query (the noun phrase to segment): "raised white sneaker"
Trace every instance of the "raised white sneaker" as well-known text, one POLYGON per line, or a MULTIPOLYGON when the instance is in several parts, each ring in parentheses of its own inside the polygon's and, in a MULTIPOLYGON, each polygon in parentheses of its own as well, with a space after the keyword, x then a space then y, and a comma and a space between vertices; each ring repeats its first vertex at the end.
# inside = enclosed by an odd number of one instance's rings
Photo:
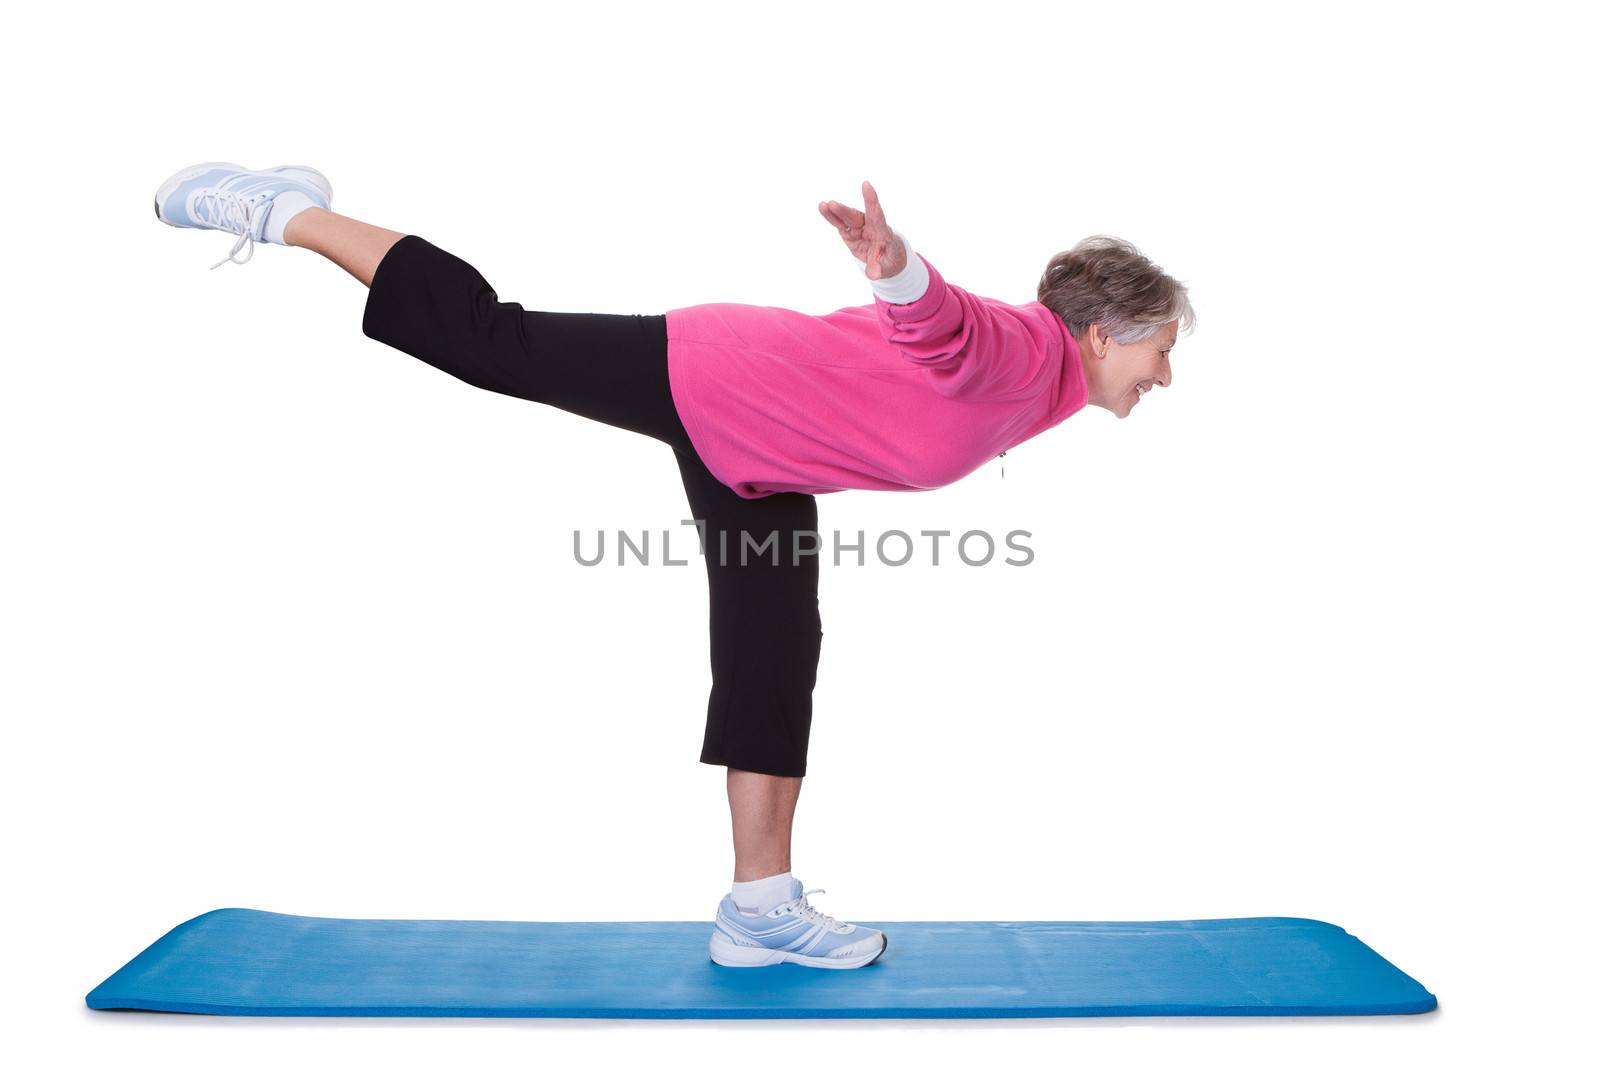
POLYGON ((269 235, 267 226, 275 201, 286 196, 289 206, 331 208, 331 186, 321 173, 307 166, 279 166, 257 171, 232 163, 211 162, 191 166, 172 175, 157 191, 154 202, 155 214, 162 222, 181 228, 214 229, 236 234, 236 241, 226 257, 212 268, 230 262, 242 264, 250 259, 257 241, 282 243, 281 225, 269 235))
POLYGON ((869 965, 886 951, 887 937, 881 930, 840 922, 814 908, 806 898, 823 890, 805 891, 797 879, 794 884, 795 896, 766 913, 753 916, 740 910, 729 893, 720 902, 710 943, 711 961, 723 966, 752 967, 791 963, 816 968, 851 969, 869 965))

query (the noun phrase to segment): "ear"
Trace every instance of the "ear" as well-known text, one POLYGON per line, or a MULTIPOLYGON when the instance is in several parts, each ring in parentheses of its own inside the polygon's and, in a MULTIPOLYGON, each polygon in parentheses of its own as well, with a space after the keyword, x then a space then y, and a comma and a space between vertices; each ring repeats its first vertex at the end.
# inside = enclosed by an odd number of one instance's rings
POLYGON ((1097 322, 1089 326, 1087 336, 1090 348, 1096 359, 1102 359, 1106 356, 1108 349, 1108 337, 1104 335, 1102 328, 1097 322))

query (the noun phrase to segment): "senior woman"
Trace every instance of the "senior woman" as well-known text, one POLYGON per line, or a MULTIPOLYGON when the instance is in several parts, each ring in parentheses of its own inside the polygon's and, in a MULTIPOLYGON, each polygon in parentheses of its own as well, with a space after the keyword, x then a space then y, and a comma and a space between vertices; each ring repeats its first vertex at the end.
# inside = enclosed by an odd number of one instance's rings
POLYGON ((887 949, 883 932, 839 921, 818 910, 791 871, 791 829, 806 760, 821 639, 816 495, 851 488, 913 492, 947 485, 1092 404, 1125 418, 1150 389, 1170 384, 1174 339, 1195 320, 1185 287, 1120 239, 1096 235, 1051 258, 1032 303, 1011 305, 954 287, 887 222, 873 186, 862 183, 863 211, 829 200, 818 207, 872 283, 874 302, 818 316, 772 307, 717 302, 648 315, 541 312, 503 301, 473 267, 423 240, 335 214, 324 175, 303 165, 254 171, 230 163, 207 163, 177 172, 156 192, 155 215, 169 225, 229 232, 237 237, 223 263, 248 261, 258 241, 305 248, 330 259, 368 287, 362 331, 476 387, 528 399, 658 439, 672 448, 701 538, 709 582, 711 689, 700 761, 726 767, 735 856, 733 889, 720 901, 709 942, 712 961, 728 966, 799 965, 841 969, 870 965, 887 949))

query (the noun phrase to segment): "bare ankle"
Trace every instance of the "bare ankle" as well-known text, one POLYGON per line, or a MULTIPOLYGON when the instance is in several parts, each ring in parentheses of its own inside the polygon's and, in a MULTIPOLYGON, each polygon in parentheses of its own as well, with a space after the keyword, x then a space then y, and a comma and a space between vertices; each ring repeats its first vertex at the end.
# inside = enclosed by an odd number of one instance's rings
POLYGON ((791 872, 791 863, 785 858, 780 861, 749 862, 745 863, 736 860, 734 882, 752 882, 791 872))
POLYGON ((300 247, 312 247, 307 244, 312 238, 316 229, 318 217, 329 217, 332 213, 321 208, 310 207, 294 215, 284 227, 283 232, 285 244, 300 247))

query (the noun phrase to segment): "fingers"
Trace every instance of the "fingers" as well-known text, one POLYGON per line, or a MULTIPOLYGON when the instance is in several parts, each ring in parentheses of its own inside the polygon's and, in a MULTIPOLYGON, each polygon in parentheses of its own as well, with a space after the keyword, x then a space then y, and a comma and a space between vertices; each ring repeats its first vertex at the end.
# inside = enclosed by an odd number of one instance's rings
POLYGON ((861 212, 835 201, 825 201, 818 205, 822 216, 842 232, 852 233, 861 229, 866 221, 866 216, 861 212))
POLYGON ((842 230, 860 230, 870 223, 879 227, 887 227, 886 219, 875 189, 869 181, 863 181, 862 187, 865 211, 855 209, 836 201, 824 201, 819 204, 819 212, 832 224, 842 230))
POLYGON ((886 220, 875 189, 870 182, 864 180, 862 186, 864 203, 866 208, 866 218, 881 227, 887 227, 886 220))

